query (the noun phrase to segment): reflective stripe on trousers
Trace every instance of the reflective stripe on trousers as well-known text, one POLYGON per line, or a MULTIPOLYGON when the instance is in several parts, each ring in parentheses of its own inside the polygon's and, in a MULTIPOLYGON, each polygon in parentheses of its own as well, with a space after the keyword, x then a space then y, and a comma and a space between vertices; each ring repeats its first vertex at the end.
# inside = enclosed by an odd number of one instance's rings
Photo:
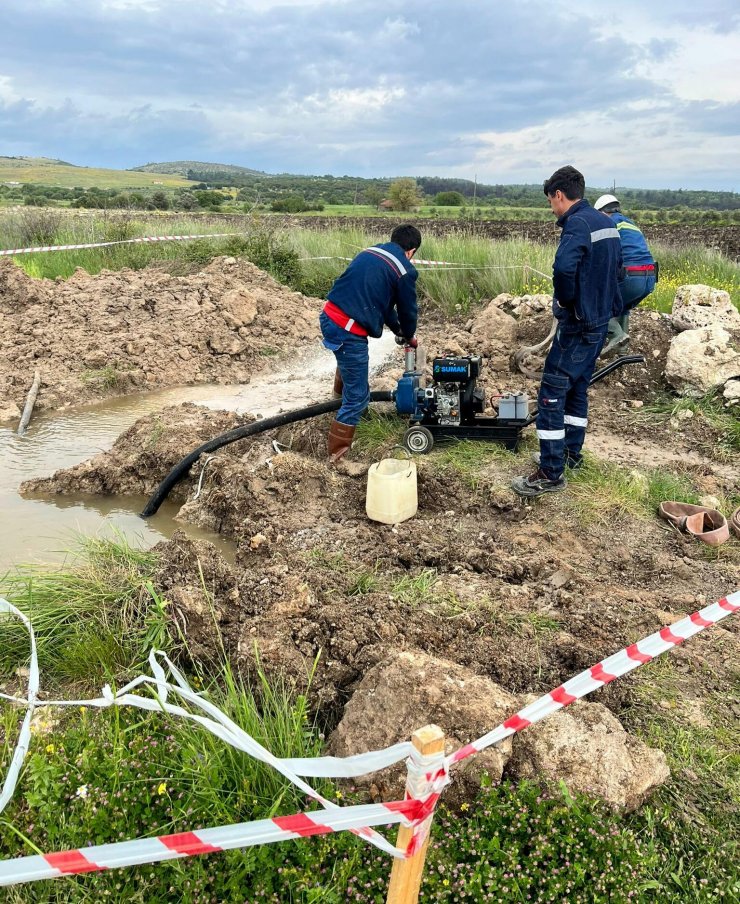
POLYGON ((569 332, 559 327, 545 363, 538 399, 537 434, 540 441, 540 468, 551 479, 558 479, 564 471, 566 458, 576 462, 580 457, 588 421, 588 386, 607 333, 607 324, 595 330, 569 332))

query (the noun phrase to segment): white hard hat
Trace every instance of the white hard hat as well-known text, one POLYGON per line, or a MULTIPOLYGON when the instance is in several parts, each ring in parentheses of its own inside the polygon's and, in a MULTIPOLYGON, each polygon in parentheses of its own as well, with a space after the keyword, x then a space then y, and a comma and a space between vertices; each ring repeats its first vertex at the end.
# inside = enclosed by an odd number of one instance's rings
POLYGON ((610 194, 604 194, 597 199, 593 205, 596 210, 601 210, 606 207, 610 205, 619 205, 619 201, 614 195, 610 194))

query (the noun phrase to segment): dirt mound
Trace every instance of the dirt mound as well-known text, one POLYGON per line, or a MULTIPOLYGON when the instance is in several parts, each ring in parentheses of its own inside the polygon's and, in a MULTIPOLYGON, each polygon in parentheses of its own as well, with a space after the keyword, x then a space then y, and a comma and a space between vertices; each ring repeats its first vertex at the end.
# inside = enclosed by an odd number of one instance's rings
POLYGON ((39 411, 77 402, 143 389, 202 382, 246 382, 251 374, 262 367, 265 358, 318 336, 318 314, 321 302, 293 292, 244 259, 219 258, 197 274, 179 278, 157 270, 104 272, 92 277, 79 268, 69 280, 32 280, 10 260, 0 260, 0 396, 22 407, 35 370, 40 369, 43 382, 36 404, 39 411))
MULTIPOLYGON (((259 664, 272 677, 288 674, 304 687, 318 657, 309 694, 326 728, 334 727, 359 681, 394 650, 420 651, 450 660, 502 685, 511 693, 543 693, 612 652, 739 585, 740 566, 729 545, 727 553, 710 559, 702 548, 654 519, 615 514, 604 520, 575 518, 567 495, 530 507, 518 507, 507 486, 512 476, 528 466, 528 455, 494 454, 473 479, 440 456, 419 457, 419 515, 393 528, 366 520, 364 470, 372 458, 352 453, 365 466, 354 476, 333 470, 323 459, 326 423, 318 419, 219 449, 205 468, 201 461, 177 489, 176 499, 187 500, 178 517, 234 537, 239 547, 233 569, 220 561, 210 545, 173 540, 159 547, 165 564, 158 580, 179 634, 184 633, 196 658, 205 659, 222 642, 232 661, 249 674, 259 664), (271 440, 279 439, 290 451, 277 453, 271 440), (201 590, 200 567, 214 604, 201 590)), ((143 419, 120 437, 112 451, 45 481, 33 481, 24 488, 55 492, 149 493, 179 458, 202 441, 238 424, 237 416, 185 405, 143 419)), ((728 687, 740 647, 737 625, 727 623, 671 653, 671 667, 690 698, 728 687)), ((630 698, 633 678, 626 678, 601 691, 599 698, 617 712, 630 698)))
MULTIPOLYGON (((151 495, 173 466, 194 448, 220 434, 251 421, 252 417, 221 411, 211 411, 192 403, 184 403, 141 418, 119 436, 111 450, 100 454, 71 468, 58 471, 51 477, 26 481, 20 489, 22 495, 44 494, 53 495, 77 494, 100 495, 151 495)), ((173 499, 184 500, 185 484, 175 486, 171 495, 173 499)), ((233 448, 237 451, 243 444, 236 443, 233 448)))

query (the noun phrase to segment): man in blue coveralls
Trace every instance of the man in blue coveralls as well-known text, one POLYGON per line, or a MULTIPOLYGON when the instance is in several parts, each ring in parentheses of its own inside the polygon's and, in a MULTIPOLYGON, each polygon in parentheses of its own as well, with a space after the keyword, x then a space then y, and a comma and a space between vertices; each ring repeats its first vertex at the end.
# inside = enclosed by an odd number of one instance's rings
POLYGON ((617 229, 621 240, 624 270, 625 275, 620 287, 622 306, 621 315, 610 320, 608 331, 607 342, 602 351, 603 355, 626 344, 629 340, 629 312, 656 289, 657 267, 643 234, 634 221, 623 215, 620 209, 620 203, 614 195, 606 194, 599 197, 594 203, 594 209, 600 211, 610 217, 617 229))
POLYGON ((614 225, 584 199, 585 183, 583 175, 571 165, 557 170, 544 184, 544 191, 562 232, 553 267, 553 313, 559 323, 551 349, 546 359, 538 399, 537 433, 540 443, 539 467, 532 475, 515 478, 511 486, 521 497, 534 497, 564 489, 568 485, 564 475, 565 467, 577 468, 582 461, 581 453, 588 421, 588 386, 607 333, 609 320, 621 312, 619 285, 622 275, 622 257, 619 233, 614 225))
POLYGON ((324 346, 334 353, 337 364, 333 393, 343 400, 328 434, 328 457, 336 463, 350 448, 357 424, 369 403, 368 364, 368 336, 380 338, 385 324, 404 343, 416 346, 417 307, 416 284, 418 273, 411 261, 421 242, 421 234, 415 226, 407 224, 394 228, 389 243, 379 244, 361 251, 334 283, 328 294, 326 303, 320 315, 320 323, 324 346))

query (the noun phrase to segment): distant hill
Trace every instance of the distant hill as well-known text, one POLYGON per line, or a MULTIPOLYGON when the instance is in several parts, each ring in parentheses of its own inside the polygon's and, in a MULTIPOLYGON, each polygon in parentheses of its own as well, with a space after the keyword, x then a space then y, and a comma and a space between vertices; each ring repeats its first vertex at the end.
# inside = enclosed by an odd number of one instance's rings
POLYGON ((123 190, 150 189, 156 187, 176 188, 188 186, 186 179, 176 174, 164 174, 152 172, 134 172, 123 170, 82 167, 64 161, 41 157, 16 157, 0 156, 0 183, 15 183, 35 185, 46 185, 67 188, 98 188, 123 190))
POLYGON ((181 175, 186 178, 198 178, 220 174, 232 176, 243 176, 266 175, 264 172, 236 165, 193 161, 171 161, 173 162, 151 163, 130 169, 135 172, 162 173, 166 174, 181 175))
POLYGON ((4 168, 8 167, 49 166, 59 166, 74 167, 75 165, 66 161, 53 158, 39 157, 15 156, 4 156, 0 155, 0 166, 4 168))

